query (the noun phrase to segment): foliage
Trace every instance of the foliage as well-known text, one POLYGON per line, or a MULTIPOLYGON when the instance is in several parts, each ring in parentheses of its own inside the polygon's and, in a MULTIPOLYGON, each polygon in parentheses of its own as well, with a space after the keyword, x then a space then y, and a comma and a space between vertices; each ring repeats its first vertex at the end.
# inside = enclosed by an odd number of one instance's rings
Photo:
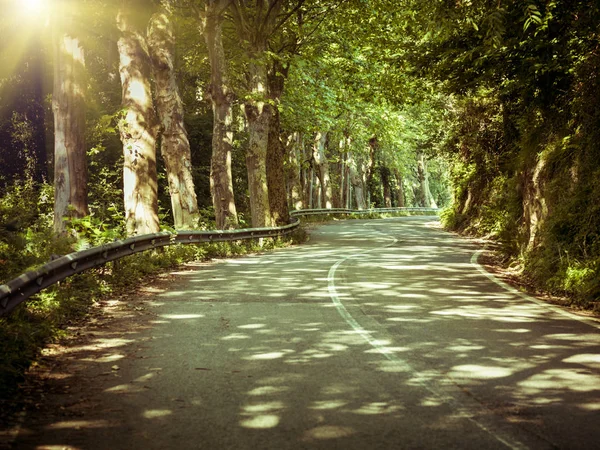
MULTIPOLYGON (((438 205, 446 207, 441 216, 447 228, 497 239, 506 254, 522 265, 525 274, 548 290, 570 295, 581 304, 592 304, 600 295, 600 33, 600 6, 594 0, 483 0, 428 2, 421 0, 351 0, 340 2, 311 1, 282 3, 282 12, 297 7, 267 38, 261 62, 278 62, 286 73, 283 98, 270 101, 281 113, 283 143, 293 132, 302 135, 307 158, 299 164, 308 166, 315 133, 328 132, 327 157, 331 166, 341 167, 345 153, 352 155, 374 206, 383 206, 385 178, 391 187, 403 188, 407 206, 418 204, 422 186, 417 164, 425 157, 430 191, 438 205)), ((114 3, 87 0, 76 18, 86 54, 87 80, 86 142, 89 173, 89 217, 69 220, 67 236, 52 235, 53 178, 51 93, 53 72, 51 34, 40 18, 24 27, 25 16, 0 16, 0 36, 12 44, 0 56, 0 280, 6 280, 53 257, 123 237, 122 147, 115 127, 121 104, 114 3)), ((129 285, 131 280, 190 259, 260 250, 249 244, 231 243, 200 247, 176 247, 123 260, 64 282, 43 294, 2 323, 0 342, 7 357, 2 373, 19 377, 41 343, 56 336, 58 328, 72 317, 85 313, 92 301, 129 285)), ((210 68, 193 6, 202 7, 202 2, 191 0, 178 3, 175 17, 177 69, 192 154, 193 175, 202 212, 202 229, 215 226, 209 184, 213 116, 207 96, 210 68)), ((246 70, 253 59, 227 13, 223 33, 234 108, 232 170, 235 198, 242 226, 248 226, 249 209, 245 152, 249 140, 241 105, 248 97, 246 70)), ((159 181, 158 189, 162 229, 171 230, 170 203, 163 163, 158 155, 159 181)), ((244 2, 251 17, 252 2, 244 2)))
MULTIPOLYGON (((306 136, 309 143, 317 131, 330 133, 329 158, 331 163, 339 163, 341 155, 335 144, 343 139, 349 139, 349 150, 360 167, 373 166, 363 175, 370 180, 369 191, 373 205, 383 206, 381 170, 402 175, 410 204, 414 204, 413 190, 418 189, 416 153, 426 148, 433 166, 444 167, 440 155, 436 152, 442 131, 439 124, 445 113, 442 106, 443 97, 429 92, 430 84, 406 78, 399 57, 407 49, 398 47, 397 40, 402 41, 407 19, 388 2, 373 2, 372 16, 354 4, 343 8, 332 17, 328 17, 311 42, 303 48, 301 54, 291 59, 286 89, 280 106, 284 136, 296 131, 306 136), (374 137, 377 141, 377 149, 372 162, 368 143, 374 137)), ((447 178, 441 169, 428 174, 442 205, 449 202, 447 178)))
POLYGON ((17 182, 8 189, 4 196, 0 197, 0 281, 5 281, 43 262, 49 261, 52 254, 63 254, 69 247, 68 239, 54 236, 52 229, 52 187, 46 184, 38 184, 30 178, 17 182))
POLYGON ((540 286, 555 292, 569 295, 581 304, 594 303, 600 294, 598 271, 600 258, 598 206, 600 187, 597 180, 600 173, 598 146, 600 125, 598 70, 600 66, 597 52, 600 44, 596 25, 600 14, 597 2, 583 0, 574 2, 556 0, 549 2, 502 2, 501 9, 482 0, 452 8, 440 32, 420 44, 420 51, 425 57, 416 56, 422 75, 435 78, 453 99, 453 115, 447 123, 448 133, 443 149, 451 156, 455 203, 443 216, 448 227, 493 236, 501 240, 507 253, 520 260, 526 274, 540 286), (459 11, 472 26, 459 28, 459 11))

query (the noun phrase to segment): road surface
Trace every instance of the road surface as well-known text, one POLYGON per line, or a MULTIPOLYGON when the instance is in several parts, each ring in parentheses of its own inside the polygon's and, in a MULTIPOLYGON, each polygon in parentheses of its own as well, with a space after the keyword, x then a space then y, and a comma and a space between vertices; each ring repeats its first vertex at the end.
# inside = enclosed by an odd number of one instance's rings
POLYGON ((57 414, 25 417, 14 448, 149 449, 491 449, 600 448, 600 335, 598 325, 580 320, 503 287, 480 270, 473 260, 477 247, 470 241, 440 230, 434 217, 414 217, 380 220, 335 222, 313 230, 308 245, 211 264, 179 273, 169 285, 153 291, 142 300, 148 323, 118 332, 97 330, 90 339, 93 348, 72 349, 73 369, 56 375, 65 389, 45 396, 57 414))

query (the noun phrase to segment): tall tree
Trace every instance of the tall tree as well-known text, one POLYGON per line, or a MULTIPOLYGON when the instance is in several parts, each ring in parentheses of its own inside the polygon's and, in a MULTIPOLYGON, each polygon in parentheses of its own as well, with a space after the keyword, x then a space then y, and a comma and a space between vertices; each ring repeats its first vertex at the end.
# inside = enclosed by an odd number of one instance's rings
POLYGON ((54 120, 54 184, 55 192, 54 215, 54 232, 63 233, 65 229, 64 217, 82 217, 89 214, 87 199, 87 172, 85 138, 85 63, 84 52, 79 40, 72 32, 73 17, 65 14, 62 8, 56 12, 55 20, 54 45, 54 83, 52 101, 54 120))
POLYGON ((429 183, 429 179, 425 157, 423 150, 420 148, 417 154, 417 159, 418 189, 418 193, 417 197, 419 206, 426 207, 437 208, 437 205, 431 193, 429 183))
POLYGON ((284 162, 286 158, 286 146, 282 145, 282 132, 280 108, 282 107, 282 98, 286 81, 294 58, 298 57, 303 49, 323 23, 325 17, 330 16, 332 11, 338 6, 337 2, 324 3, 317 1, 310 2, 303 0, 284 2, 282 9, 282 18, 275 29, 279 29, 269 41, 269 52, 273 55, 267 75, 268 79, 269 105, 271 112, 269 127, 269 140, 267 154, 267 176, 271 214, 276 223, 281 224, 288 222, 289 218, 289 210, 286 195, 294 192, 293 186, 286 186, 286 179, 284 175, 284 162))
POLYGON ((235 228, 238 224, 238 219, 234 196, 231 163, 231 159, 233 143, 233 112, 232 108, 233 100, 233 94, 229 82, 222 35, 224 14, 233 0, 206 0, 204 10, 196 8, 201 20, 201 28, 207 47, 211 71, 210 87, 208 91, 213 109, 213 122, 212 153, 210 175, 210 181, 212 200, 215 211, 217 229, 235 228))
POLYGON ((279 108, 279 103, 283 93, 285 80, 289 66, 282 63, 280 59, 275 58, 272 63, 267 75, 269 96, 270 102, 269 106, 271 114, 269 121, 268 145, 266 159, 266 167, 269 204, 272 217, 275 224, 279 225, 283 225, 289 222, 289 211, 286 190, 286 183, 284 167, 286 148, 281 140, 281 122, 279 108))
POLYGON ((392 208, 392 195, 391 184, 390 180, 391 172, 389 168, 383 165, 381 165, 379 169, 380 173, 381 182, 383 186, 383 198, 384 202, 383 207, 388 208, 392 208))
POLYGON ((198 204, 193 181, 190 145, 184 122, 184 111, 174 69, 174 47, 175 41, 172 22, 172 0, 162 0, 158 11, 151 17, 148 27, 148 43, 154 77, 156 92, 155 98, 157 111, 161 124, 161 153, 166 167, 169 190, 175 229, 188 229, 197 227, 199 218, 198 204))
POLYGON ((354 191, 356 201, 356 205, 357 209, 361 210, 366 209, 367 206, 364 193, 364 182, 361 171, 359 171, 359 167, 355 159, 350 155, 348 165, 350 173, 349 176, 352 187, 354 191))
POLYGON ((140 10, 134 10, 134 6, 139 5, 131 1, 124 1, 117 15, 117 24, 120 34, 118 41, 119 59, 120 57, 119 69, 122 87, 122 97, 123 115, 119 122, 119 131, 123 146, 124 160, 123 177, 126 230, 129 235, 159 232, 156 155, 156 141, 159 125, 153 105, 150 78, 150 59, 144 32, 146 22, 140 10))
POLYGON ((326 154, 327 132, 316 132, 313 148, 313 158, 320 184, 320 206, 328 209, 332 208, 332 189, 329 168, 329 162, 326 154))
POLYGON ((248 122, 249 140, 246 156, 252 225, 257 227, 273 225, 270 209, 266 165, 269 130, 269 124, 271 112, 268 101, 268 60, 267 53, 268 41, 277 24, 277 19, 283 3, 281 0, 234 0, 232 4, 232 13, 237 33, 248 60, 246 71, 247 88, 248 92, 244 105, 244 111, 248 122))
POLYGON ((287 184, 289 191, 290 202, 294 210, 299 210, 304 208, 302 181, 305 170, 302 166, 302 137, 300 133, 296 132, 288 138, 288 162, 286 166, 287 184))
POLYGON ((403 183, 403 177, 399 169, 395 168, 394 171, 394 176, 396 180, 396 202, 395 207, 405 207, 405 197, 403 183))

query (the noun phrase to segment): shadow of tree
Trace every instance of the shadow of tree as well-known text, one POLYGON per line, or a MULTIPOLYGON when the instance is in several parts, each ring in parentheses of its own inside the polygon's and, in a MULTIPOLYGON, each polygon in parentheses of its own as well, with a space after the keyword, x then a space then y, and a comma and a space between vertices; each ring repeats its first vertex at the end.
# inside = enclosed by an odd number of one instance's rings
POLYGON ((122 317, 120 328, 94 334, 87 345, 69 348, 69 372, 55 373, 63 392, 49 393, 47 402, 59 414, 27 421, 17 443, 20 448, 255 448, 524 448, 591 448, 600 436, 596 425, 600 403, 600 335, 597 328, 566 318, 505 291, 474 270, 469 260, 476 247, 467 241, 438 230, 422 218, 379 221, 354 221, 323 226, 313 233, 310 245, 263 255, 230 260, 176 273, 174 282, 149 292, 134 308, 143 308, 140 321, 122 317), (355 324, 351 324, 331 299, 332 287, 355 324), (80 390, 63 389, 81 382, 80 390))

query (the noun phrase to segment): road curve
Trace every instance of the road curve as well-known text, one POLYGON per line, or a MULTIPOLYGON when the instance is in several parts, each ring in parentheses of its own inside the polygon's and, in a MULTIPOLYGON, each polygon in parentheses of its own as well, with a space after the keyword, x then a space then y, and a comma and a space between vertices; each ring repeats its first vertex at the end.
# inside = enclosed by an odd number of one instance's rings
POLYGON ((213 264, 182 272, 168 286, 142 299, 149 312, 147 324, 117 335, 95 333, 96 354, 73 349, 73 373, 61 374, 79 385, 75 393, 49 393, 46 399, 67 413, 60 416, 26 418, 13 447, 18 448, 144 449, 434 449, 491 449, 598 448, 600 437, 600 334, 598 324, 584 322, 505 288, 481 272, 473 260, 477 247, 471 242, 440 230, 432 216, 366 221, 350 220, 317 227, 307 245, 213 264))

